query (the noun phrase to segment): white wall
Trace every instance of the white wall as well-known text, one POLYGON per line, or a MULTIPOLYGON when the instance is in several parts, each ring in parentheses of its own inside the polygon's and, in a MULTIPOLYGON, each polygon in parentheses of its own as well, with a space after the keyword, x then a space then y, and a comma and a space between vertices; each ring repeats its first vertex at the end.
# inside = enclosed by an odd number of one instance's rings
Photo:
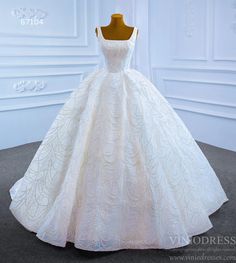
POLYGON ((136 25, 139 29, 139 34, 132 66, 139 70, 153 81, 170 102, 189 128, 195 139, 225 148, 236 150, 236 73, 235 63, 236 59, 236 19, 236 0, 128 0, 124 1, 112 0, 44 0, 38 1, 34 0, 8 1, 0 0, 0 134, 0 148, 6 148, 42 139, 56 115, 72 90, 78 86, 83 77, 99 65, 100 60, 94 30, 97 25, 104 25, 109 23, 111 14, 115 12, 124 13, 127 23, 136 25), (22 17, 31 18, 21 20, 22 17))
POLYGON ((94 28, 106 17, 110 14, 109 9, 114 5, 108 1, 88 0, 42 0, 38 1, 34 0, 8 1, 0 0, 0 149, 6 148, 42 139, 53 120, 72 90, 78 86, 84 75, 93 70, 99 64, 99 56, 94 28))
POLYGON ((236 0, 165 0, 150 0, 150 23, 151 33, 150 37, 151 61, 151 65, 153 80, 163 94, 169 101, 186 124, 192 133, 195 139, 214 145, 236 151, 236 33, 236 0))

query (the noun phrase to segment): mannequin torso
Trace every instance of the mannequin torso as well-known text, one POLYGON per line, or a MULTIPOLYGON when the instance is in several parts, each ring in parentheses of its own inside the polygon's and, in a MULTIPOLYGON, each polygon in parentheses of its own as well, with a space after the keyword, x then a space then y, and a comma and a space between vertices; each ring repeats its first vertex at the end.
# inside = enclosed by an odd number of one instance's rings
MULTIPOLYGON (((104 27, 101 27, 102 33, 104 38, 110 40, 128 40, 131 36, 133 32, 134 28, 126 25, 123 19, 123 15, 121 14, 113 14, 111 17, 111 21, 109 25, 104 27)), ((97 28, 95 29, 96 35, 98 35, 97 28)))

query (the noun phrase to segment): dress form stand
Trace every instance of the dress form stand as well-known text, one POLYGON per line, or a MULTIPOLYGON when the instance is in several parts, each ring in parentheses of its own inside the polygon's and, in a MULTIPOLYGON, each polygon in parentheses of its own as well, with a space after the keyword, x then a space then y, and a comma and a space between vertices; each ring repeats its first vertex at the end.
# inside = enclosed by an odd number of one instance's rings
MULTIPOLYGON (((129 39, 132 34, 134 27, 127 26, 124 21, 124 18, 122 14, 112 14, 110 24, 107 26, 101 27, 102 33, 105 39, 112 40, 125 40, 129 39)), ((96 35, 98 35, 97 28, 95 29, 96 35)))

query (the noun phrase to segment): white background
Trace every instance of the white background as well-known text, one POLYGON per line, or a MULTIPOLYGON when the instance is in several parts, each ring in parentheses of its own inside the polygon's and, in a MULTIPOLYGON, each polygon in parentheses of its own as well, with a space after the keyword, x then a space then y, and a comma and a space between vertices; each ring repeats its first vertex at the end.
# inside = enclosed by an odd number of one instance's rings
POLYGON ((127 24, 136 25, 139 29, 138 39, 133 61, 133 67, 139 70, 154 82, 157 87, 168 100, 187 125, 195 139, 227 149, 236 150, 236 0, 128 0, 124 1, 106 0, 43 0, 39 1, 33 0, 0 0, 0 149, 6 148, 34 141, 42 140, 53 120, 72 90, 79 86, 80 81, 93 70, 100 65, 101 61, 94 29, 98 25, 108 25, 112 13, 120 12, 124 14, 127 24))

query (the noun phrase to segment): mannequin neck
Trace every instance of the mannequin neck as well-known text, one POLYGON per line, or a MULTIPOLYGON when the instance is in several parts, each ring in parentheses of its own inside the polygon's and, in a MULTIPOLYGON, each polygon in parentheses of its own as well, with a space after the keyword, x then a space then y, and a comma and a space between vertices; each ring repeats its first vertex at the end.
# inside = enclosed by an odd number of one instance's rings
POLYGON ((123 16, 122 14, 114 14, 111 16, 111 20, 109 26, 116 27, 122 27, 126 26, 124 21, 123 16))

